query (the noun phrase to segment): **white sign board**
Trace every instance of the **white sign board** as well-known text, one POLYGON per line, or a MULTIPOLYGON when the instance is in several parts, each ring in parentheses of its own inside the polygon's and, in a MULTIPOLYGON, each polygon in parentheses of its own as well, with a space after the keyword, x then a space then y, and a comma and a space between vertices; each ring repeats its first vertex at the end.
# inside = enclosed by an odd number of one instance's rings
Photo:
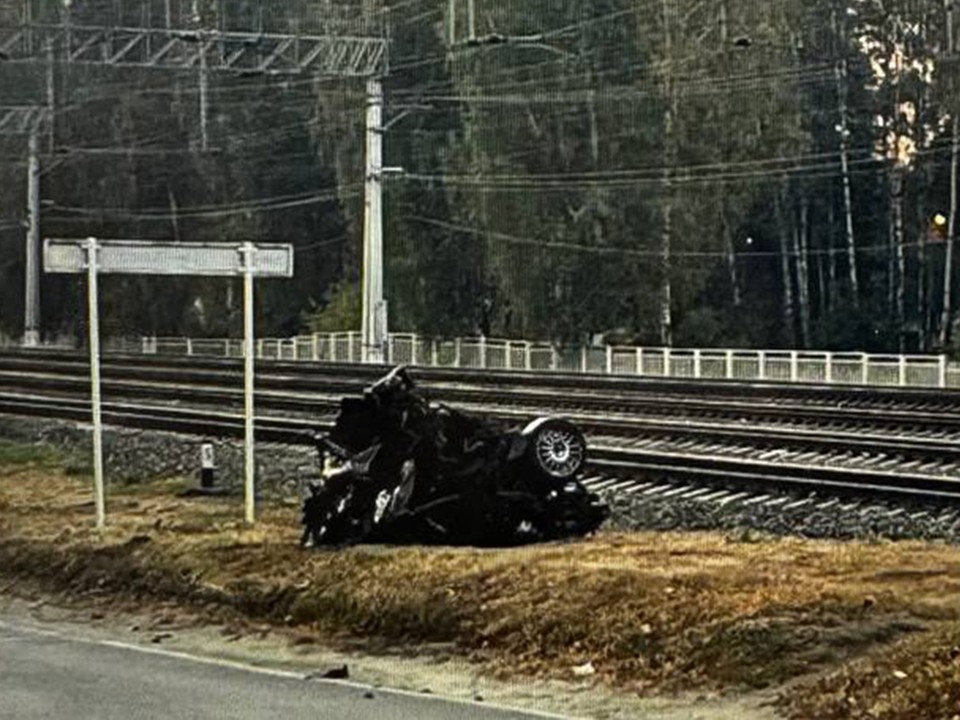
POLYGON ((99 349, 98 274, 117 274, 229 276, 244 276, 244 325, 245 491, 245 519, 251 524, 255 521, 254 393, 253 277, 291 277, 293 273, 293 249, 291 245, 242 243, 179 243, 159 241, 108 240, 46 239, 44 245, 44 270, 51 273, 86 273, 88 278, 88 296, 91 372, 95 500, 97 527, 102 529, 105 525, 99 349))
MULTIPOLYGON (((245 246, 237 243, 181 243, 128 240, 102 240, 97 242, 97 273, 102 274, 188 275, 199 276, 241 276, 245 269, 245 246)), ((87 271, 87 251, 82 240, 47 239, 44 244, 44 269, 51 273, 78 273, 87 271)), ((252 256, 253 274, 258 277, 291 277, 293 273, 293 250, 291 245, 256 245, 252 256)))

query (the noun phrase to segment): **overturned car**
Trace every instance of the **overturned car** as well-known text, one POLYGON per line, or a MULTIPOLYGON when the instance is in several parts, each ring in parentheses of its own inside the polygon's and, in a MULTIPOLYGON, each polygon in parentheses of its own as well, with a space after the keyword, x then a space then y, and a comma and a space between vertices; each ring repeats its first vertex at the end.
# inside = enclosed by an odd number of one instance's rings
POLYGON ((415 387, 404 367, 398 367, 364 391, 363 396, 344 398, 332 433, 317 436, 322 456, 331 458, 336 466, 311 486, 303 505, 303 545, 340 545, 364 542, 504 546, 579 536, 595 531, 609 515, 606 507, 577 480, 587 458, 585 436, 569 421, 542 417, 521 428, 500 428, 492 423, 428 401, 415 387))

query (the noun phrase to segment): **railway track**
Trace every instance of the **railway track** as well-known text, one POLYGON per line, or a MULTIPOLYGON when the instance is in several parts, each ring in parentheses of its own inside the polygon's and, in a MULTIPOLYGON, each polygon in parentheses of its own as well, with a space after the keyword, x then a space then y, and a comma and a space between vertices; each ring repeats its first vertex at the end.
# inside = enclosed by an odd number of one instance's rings
MULTIPOLYGON (((914 391, 787 387, 771 384, 698 383, 538 375, 532 378, 511 373, 470 374, 434 370, 413 372, 431 397, 504 420, 520 421, 541 414, 565 414, 583 427, 590 436, 592 469, 618 478, 621 492, 645 492, 647 477, 683 477, 698 481, 921 497, 950 501, 960 500, 960 394, 914 391)), ((241 436, 243 423, 237 411, 241 399, 238 361, 114 357, 104 359, 105 421, 117 425, 204 435, 241 436)), ((263 364, 258 380, 257 438, 266 442, 309 443, 313 432, 331 423, 341 395, 358 391, 382 372, 382 367, 263 364)), ((84 420, 88 417, 86 363, 78 355, 38 356, 24 353, 0 354, 0 413, 84 420)))
MULTIPOLYGON (((637 479, 651 475, 679 476, 691 479, 794 488, 816 488, 833 491, 855 490, 872 494, 920 496, 940 500, 960 500, 960 480, 920 474, 908 475, 872 470, 773 461, 740 452, 733 455, 679 453, 640 445, 633 447, 597 438, 591 442, 590 463, 593 470, 615 475, 615 483, 604 483, 603 488, 618 483, 624 493, 642 492, 654 484, 637 479)), ((104 422, 122 427, 200 435, 241 438, 243 434, 243 417, 236 413, 108 402, 103 407, 104 422)), ((0 413, 84 421, 89 418, 89 402, 82 399, 0 394, 0 413)), ((315 432, 330 428, 332 420, 321 422, 260 416, 255 422, 258 441, 286 444, 312 444, 315 432)))

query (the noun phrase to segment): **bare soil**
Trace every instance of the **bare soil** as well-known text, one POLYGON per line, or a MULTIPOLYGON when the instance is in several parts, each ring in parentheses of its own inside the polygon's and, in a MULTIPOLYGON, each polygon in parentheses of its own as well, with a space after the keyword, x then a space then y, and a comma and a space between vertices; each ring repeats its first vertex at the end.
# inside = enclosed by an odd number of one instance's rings
POLYGON ((107 605, 106 615, 143 608, 220 624, 243 636, 256 627, 292 648, 317 648, 349 654, 428 663, 435 674, 438 662, 458 665, 506 687, 547 687, 558 697, 576 697, 590 688, 606 701, 562 706, 594 717, 618 717, 617 705, 669 717, 810 718, 960 719, 960 555, 956 547, 919 543, 841 543, 760 537, 755 534, 610 533, 577 542, 504 550, 362 547, 338 551, 304 551, 297 546, 299 527, 296 507, 264 507, 257 527, 245 529, 239 499, 179 499, 177 482, 110 488, 109 529, 100 537, 94 530, 88 480, 64 474, 53 460, 26 457, 0 468, 0 589, 32 586, 65 602, 107 605))

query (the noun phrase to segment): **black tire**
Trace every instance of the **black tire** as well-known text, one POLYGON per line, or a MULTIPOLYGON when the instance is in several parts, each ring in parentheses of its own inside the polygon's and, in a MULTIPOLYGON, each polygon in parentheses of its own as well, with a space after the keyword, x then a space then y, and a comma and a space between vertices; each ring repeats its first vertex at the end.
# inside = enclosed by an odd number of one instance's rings
POLYGON ((532 464, 533 468, 550 479, 561 481, 573 479, 582 469, 587 459, 587 445, 583 433, 572 423, 566 420, 554 418, 540 418, 527 425, 522 432, 528 443, 526 452, 528 461, 532 464))

